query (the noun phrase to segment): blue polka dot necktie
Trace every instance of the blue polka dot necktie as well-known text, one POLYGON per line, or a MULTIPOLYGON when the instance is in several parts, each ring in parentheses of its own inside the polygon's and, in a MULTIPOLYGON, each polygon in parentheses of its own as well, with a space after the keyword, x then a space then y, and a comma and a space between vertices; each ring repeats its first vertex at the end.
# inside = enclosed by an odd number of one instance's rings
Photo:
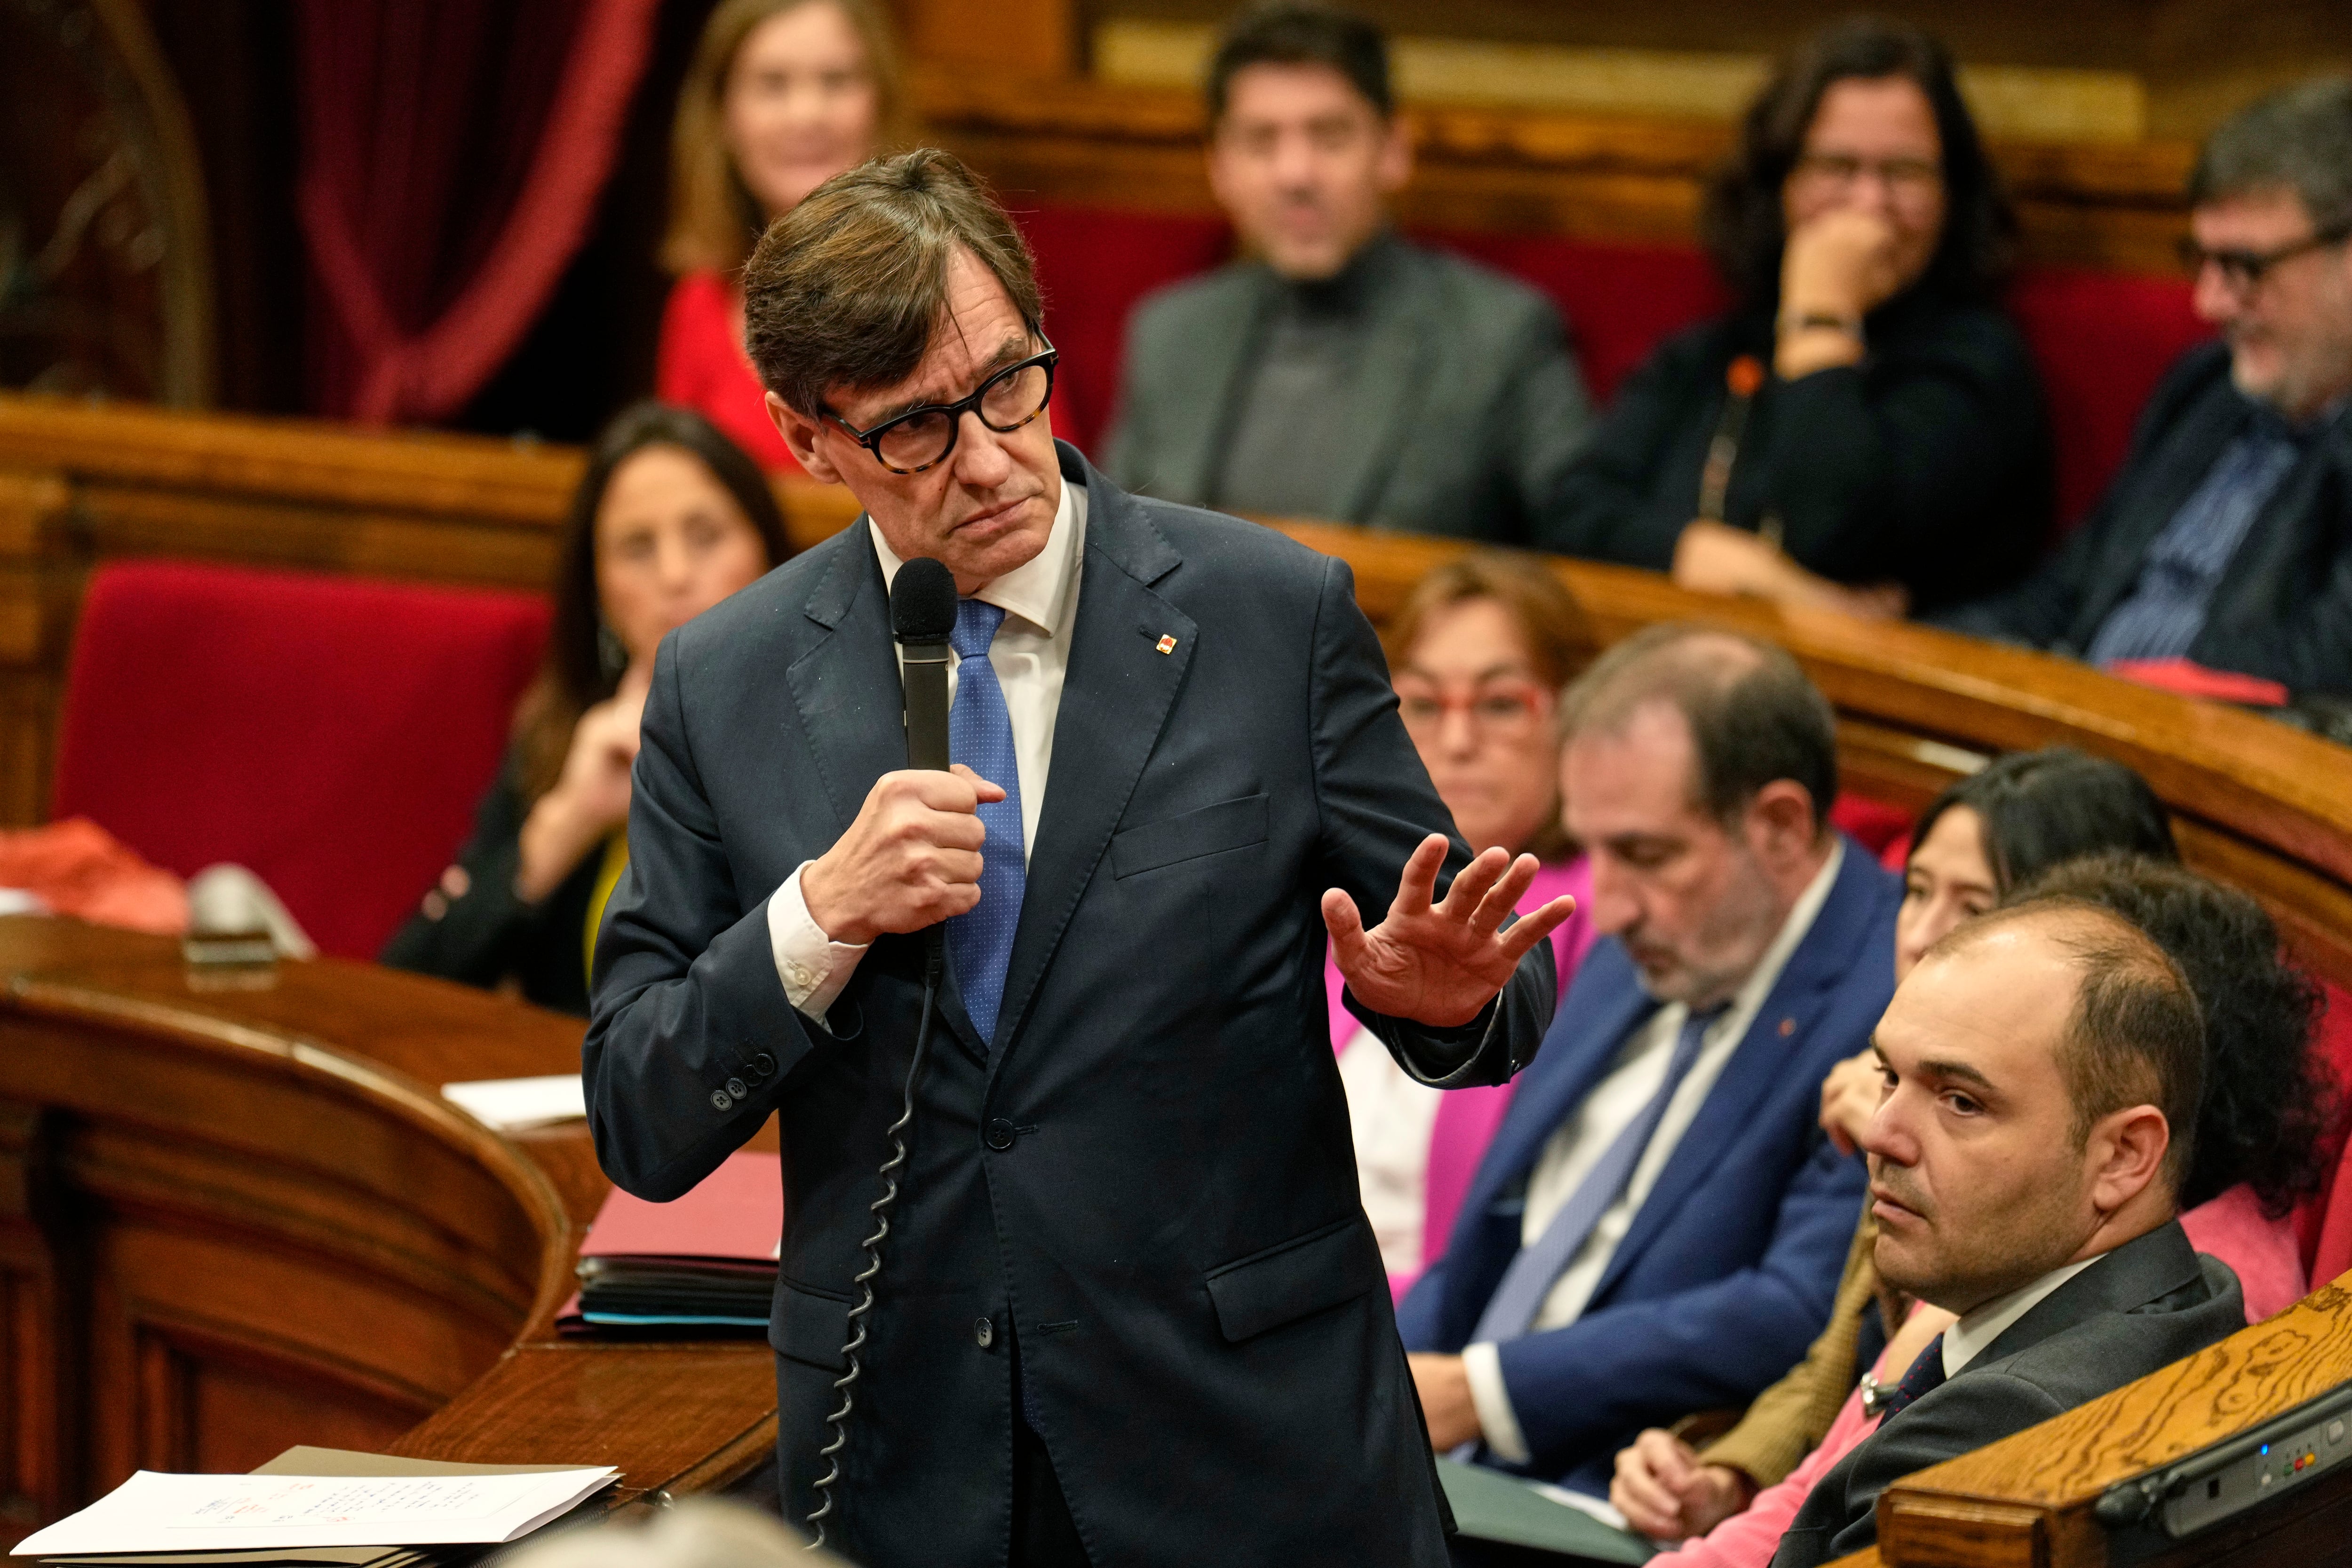
POLYGON ((1879 1413, 1889 1421, 1915 1401, 1941 1385, 1946 1379, 1942 1348, 1945 1338, 1939 1333, 1915 1361, 1895 1387, 1879 1401, 1879 1413))
POLYGON ((1021 789, 1009 710, 988 652, 1006 611, 974 599, 961 600, 950 643, 959 657, 956 690, 950 716, 950 758, 1005 790, 1003 801, 981 804, 978 814, 986 830, 980 902, 972 910, 947 921, 946 944, 966 1013, 983 1040, 992 1040, 1025 885, 1024 850, 1021 789))

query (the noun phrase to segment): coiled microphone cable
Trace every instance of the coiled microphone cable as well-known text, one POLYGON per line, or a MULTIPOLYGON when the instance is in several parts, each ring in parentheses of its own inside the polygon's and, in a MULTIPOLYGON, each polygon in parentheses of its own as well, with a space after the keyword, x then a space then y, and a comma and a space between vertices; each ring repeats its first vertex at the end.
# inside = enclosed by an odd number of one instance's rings
MULTIPOLYGON (((841 1396, 840 1406, 827 1418, 832 1436, 817 1456, 827 1462, 827 1472, 814 1484, 817 1503, 806 1519, 813 1532, 809 1551, 825 1545, 825 1521, 835 1515, 842 1465, 868 1329, 865 1321, 876 1303, 875 1283, 883 1267, 882 1245, 890 1234, 889 1213, 899 1194, 899 1177, 908 1163, 908 1142, 918 1087, 936 1019, 938 994, 945 966, 944 931, 936 924, 925 930, 924 988, 917 1036, 903 1091, 901 1113, 887 1133, 892 1152, 878 1170, 883 1190, 868 1209, 876 1224, 863 1243, 866 1265, 853 1280, 860 1297, 846 1315, 851 1333, 841 1352, 846 1369, 833 1385, 841 1396)), ((950 766, 949 683, 950 638, 960 607, 951 570, 936 559, 915 558, 903 561, 890 585, 890 609, 894 637, 898 644, 909 768, 946 770, 950 766)))
POLYGON ((832 1490, 841 1479, 840 1455, 848 1442, 847 1424, 854 1408, 854 1386, 861 1375, 860 1353, 869 1335, 864 1319, 877 1301, 873 1284, 883 1266, 881 1246, 890 1232, 888 1214, 899 1193, 898 1174, 909 1160, 906 1138, 913 1115, 916 1092, 935 1019, 937 992, 943 966, 943 947, 937 926, 929 931, 920 1020, 904 1088, 901 1114, 887 1132, 893 1151, 878 1170, 884 1190, 869 1207, 876 1228, 862 1244, 867 1259, 866 1269, 852 1280, 862 1294, 846 1316, 852 1332, 841 1353, 847 1368, 833 1385, 842 1397, 839 1406, 827 1418, 833 1435, 817 1457, 828 1462, 828 1471, 813 1485, 820 1501, 805 1519, 813 1533, 804 1550, 821 1550, 826 1542, 824 1521, 835 1512, 835 1501, 832 1490))

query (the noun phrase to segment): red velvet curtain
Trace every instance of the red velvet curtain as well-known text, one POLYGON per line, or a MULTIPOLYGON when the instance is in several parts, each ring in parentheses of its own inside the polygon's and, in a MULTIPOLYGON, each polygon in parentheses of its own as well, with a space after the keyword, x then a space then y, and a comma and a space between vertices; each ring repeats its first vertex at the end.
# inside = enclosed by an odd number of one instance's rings
POLYGON ((302 160, 299 211, 318 287, 310 367, 314 407, 373 424, 443 418, 457 411, 517 346, 583 239, 615 156, 630 99, 645 67, 657 0, 304 0, 299 14, 302 160))

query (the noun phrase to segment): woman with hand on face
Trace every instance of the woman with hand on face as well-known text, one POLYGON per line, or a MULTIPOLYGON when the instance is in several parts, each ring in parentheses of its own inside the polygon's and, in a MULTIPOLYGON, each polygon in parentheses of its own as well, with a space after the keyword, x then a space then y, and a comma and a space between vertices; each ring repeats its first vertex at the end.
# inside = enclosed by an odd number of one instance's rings
POLYGON ((628 854, 625 832, 641 716, 658 644, 668 632, 758 579, 789 554, 782 517, 758 466, 696 413, 642 402, 615 418, 593 449, 559 547, 550 643, 541 673, 518 706, 515 736, 502 774, 478 809, 473 836, 382 954, 384 964, 488 988, 510 983, 540 1005, 585 1016, 595 930, 628 854))
POLYGON ((745 355, 740 272, 761 232, 828 178, 912 138, 890 27, 877 0, 723 0, 708 20, 681 91, 673 131, 671 219, 661 258, 677 278, 666 308, 657 354, 656 395, 664 402, 698 410, 771 471, 798 469, 765 410, 764 391, 745 355))
POLYGON ((1862 18, 1832 27, 1783 63, 1745 117, 1739 148, 1706 198, 1704 235, 1738 308, 1666 340, 1628 381, 1538 531, 1541 549, 1669 571, 1683 587, 1886 616, 1961 601, 2021 576, 2044 532, 2053 485, 2047 421, 2034 368, 2016 326, 1995 305, 2014 224, 1939 44, 1911 26, 1862 18))
MULTIPOLYGON (((2276 931, 2252 901, 2182 871, 2163 807, 2139 776, 2120 765, 2063 747, 2004 757, 1945 791, 1919 821, 1895 929, 1897 982, 1952 928, 2022 891, 2063 893, 2105 904, 2143 928, 2179 964, 2206 1015, 2212 1063, 2196 1134, 2196 1159, 2182 1192, 2182 1224, 2200 1250, 2221 1256, 2241 1275, 2252 1322, 2301 1297, 2304 1282, 2287 1211, 2325 1176, 2318 1146, 2331 1112, 2323 1070, 2307 1048, 2315 998, 2310 984, 2280 957, 2276 931)), ((1876 1412, 1854 1384, 1858 1367, 1890 1384, 1953 1321, 1949 1313, 1885 1291, 1871 1263, 1875 1228, 1865 1208, 1827 1327, 1796 1369, 1759 1396, 1734 1428, 1702 1452, 1657 1429, 1620 1453, 1610 1499, 1639 1531, 1685 1545, 1653 1561, 1664 1568, 1761 1568, 1814 1480, 1874 1427, 1876 1412)), ((1884 1095, 1885 1070, 1866 1052, 1839 1065, 1823 1083, 1821 1124, 1840 1149, 1853 1151, 1884 1095)))
MULTIPOLYGON (((1594 935, 1580 907, 1590 894, 1590 873, 1562 829, 1557 700, 1591 642, 1580 610, 1556 578, 1533 559, 1480 554, 1447 563, 1423 577, 1381 631, 1404 725, 1458 831, 1474 853, 1494 847, 1535 854, 1543 864, 1517 908, 1528 912, 1565 893, 1578 899, 1580 909, 1551 936, 1560 996, 1594 935)), ((1333 1038, 1349 1105, 1364 1207, 1398 1297, 1442 1253, 1458 1207, 1507 1105, 1510 1085, 1440 1092, 1413 1081, 1342 1005, 1343 981, 1328 959, 1326 976, 1333 1038)))

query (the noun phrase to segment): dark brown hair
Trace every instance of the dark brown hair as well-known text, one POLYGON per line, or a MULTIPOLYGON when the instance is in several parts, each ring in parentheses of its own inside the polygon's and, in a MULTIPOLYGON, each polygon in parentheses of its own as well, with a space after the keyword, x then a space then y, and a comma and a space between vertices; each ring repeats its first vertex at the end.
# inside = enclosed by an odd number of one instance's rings
POLYGON ((705 269, 730 275, 742 265, 765 222, 764 213, 740 178, 726 143, 724 99, 737 54, 751 33, 770 18, 808 4, 831 4, 842 13, 861 39, 877 99, 876 146, 893 151, 915 141, 909 99, 888 21, 877 0, 724 0, 709 14, 681 88, 672 129, 670 211, 660 259, 673 274, 705 269))
POLYGON ((1212 58, 1204 84, 1209 122, 1213 131, 1227 110, 1232 79, 1242 68, 1257 64, 1322 65, 1339 72, 1384 120, 1393 117, 1394 104, 1386 40, 1378 26, 1362 17, 1328 5, 1278 1, 1244 9, 1229 24, 1212 58))
POLYGON ((828 181, 768 229, 744 271, 747 349, 765 385, 800 413, 816 418, 829 389, 887 386, 915 372, 945 311, 949 260, 965 250, 993 275, 1033 331, 1042 325, 1043 303, 1030 252, 1015 225, 976 175, 950 152, 928 149, 867 162, 828 181))
POLYGON ((1696 755, 1696 804, 1727 826, 1734 823, 1766 784, 1792 779, 1810 793, 1817 830, 1824 826, 1838 787, 1834 718, 1827 702, 1786 650, 1735 632, 1688 623, 1661 623, 1644 629, 1607 649, 1570 689, 1561 705, 1564 741, 1590 729, 1613 730, 1651 702, 1668 702, 1683 716, 1696 755))
POLYGON ((609 667, 601 644, 602 620, 596 577, 596 521, 613 476, 628 458, 653 445, 671 445, 694 455, 726 490, 761 537, 771 568, 791 554, 781 513, 766 479, 755 463, 698 413, 680 407, 644 401, 623 411, 600 433, 572 497, 561 538, 551 591, 552 616, 549 641, 539 674, 518 705, 515 727, 516 785, 528 803, 551 789, 560 774, 576 727, 585 709, 614 695, 621 670, 609 667))
POLYGON ((2272 92, 2231 118, 2212 133, 2202 148, 2188 188, 2191 205, 2204 205, 2225 198, 2269 189, 2291 190, 2299 197, 2317 235, 2339 235, 2352 229, 2352 78, 2337 77, 2312 79, 2272 92))
POLYGON ((1743 116, 1738 146, 1710 183, 1701 207, 1701 237, 1725 279, 1748 308, 1776 307, 1786 234, 1781 197, 1825 91, 1839 80, 1906 78, 1919 87, 1931 107, 1938 131, 1946 207, 1944 232, 1921 283, 1963 299, 1993 296, 2008 277, 2015 248, 2016 217, 1960 94, 1949 54, 1934 37, 1909 24, 1857 16, 1820 33, 1778 63, 1770 78, 1743 116))
POLYGON ((1968 807, 1979 815, 1983 853, 2001 894, 2063 862, 2101 851, 2126 851, 2174 862, 2179 858, 2168 814, 2153 790, 2138 774, 2123 764, 2063 746, 2007 754, 1948 787, 1916 821, 1911 843, 1923 844, 1942 815, 1956 807, 1968 807))
POLYGON ((2240 1183, 2249 1184, 2274 1219, 2325 1186, 2339 1097, 2327 1065, 2312 1045, 2323 998, 2315 983, 2284 954, 2273 921, 2252 898, 2171 863, 2138 855, 2111 852, 2071 860, 2028 884, 2024 894, 2076 897, 2109 908, 2146 932, 2180 967, 2203 1013, 2207 1052, 2204 1097, 2196 1120, 2194 1156, 2179 1195, 2183 1208, 2204 1203, 2240 1183))
MULTIPOLYGON (((1385 621, 1380 635, 1391 669, 1403 663, 1432 614, 1471 601, 1488 600, 1498 605, 1516 625, 1538 682, 1558 695, 1588 658, 1597 641, 1580 605, 1541 559, 1484 550, 1441 565, 1425 573, 1413 586, 1402 607, 1385 621)), ((1574 848, 1555 809, 1543 830, 1524 848, 1548 862, 1565 858, 1574 848)))
POLYGON ((2076 896, 2044 893, 2019 900, 1958 926, 1929 952, 1943 956, 1976 945, 2001 927, 2021 922, 2039 922, 2077 970, 2078 990, 2058 1043, 2056 1061, 2071 1101, 2071 1135, 2079 1149, 2100 1119, 2133 1105, 2150 1103, 2164 1113, 2170 1134, 2160 1174, 2178 1202, 2192 1166, 2205 1075, 2205 1028, 2198 997, 2176 960, 2151 935, 2111 907, 2076 896))

